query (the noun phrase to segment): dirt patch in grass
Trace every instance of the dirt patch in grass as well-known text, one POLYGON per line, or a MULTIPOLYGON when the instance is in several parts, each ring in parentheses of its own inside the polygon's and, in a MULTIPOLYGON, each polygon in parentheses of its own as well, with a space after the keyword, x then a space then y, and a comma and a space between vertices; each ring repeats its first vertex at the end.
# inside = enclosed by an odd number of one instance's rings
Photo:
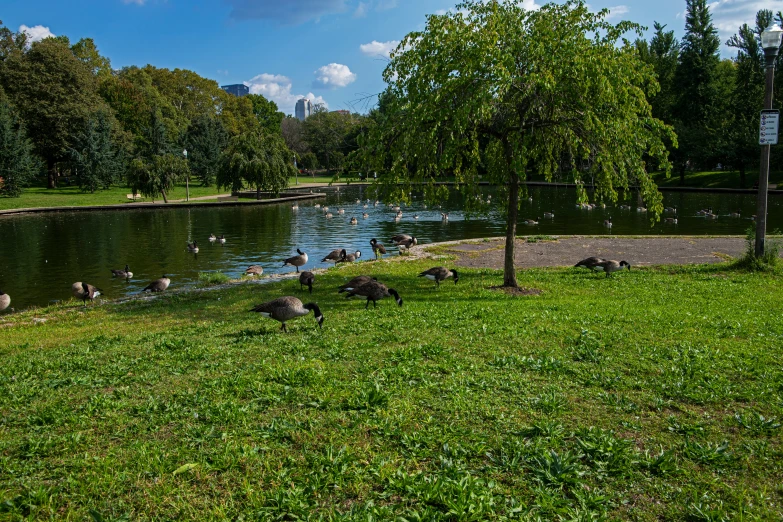
POLYGON ((514 296, 521 296, 540 295, 542 292, 542 290, 535 288, 513 287, 496 286, 492 286, 488 288, 491 290, 501 291, 509 295, 514 296))

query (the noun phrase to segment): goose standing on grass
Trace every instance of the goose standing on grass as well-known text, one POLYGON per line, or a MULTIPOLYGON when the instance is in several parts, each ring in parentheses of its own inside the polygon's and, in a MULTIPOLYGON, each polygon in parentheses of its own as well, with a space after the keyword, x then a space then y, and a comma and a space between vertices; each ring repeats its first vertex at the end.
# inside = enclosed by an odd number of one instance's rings
POLYGON ((214 234, 210 234, 209 239, 210 242, 214 242, 218 239, 217 238, 214 234))
POLYGON ((133 273, 129 270, 129 265, 126 264, 124 269, 117 270, 113 269, 111 270, 113 277, 120 277, 126 279, 130 279, 133 277, 133 273))
POLYGON ((590 257, 580 261, 573 266, 579 268, 585 268, 591 270, 595 270, 597 265, 605 261, 605 259, 597 257, 590 257))
POLYGON ((246 269, 245 274, 248 275, 257 276, 261 276, 263 273, 263 267, 259 265, 252 265, 246 269))
POLYGON ((317 304, 313 303, 303 304, 298 298, 291 296, 284 296, 265 303, 259 304, 249 311, 259 313, 263 316, 276 320, 282 323, 281 330, 287 333, 286 322, 293 319, 307 315, 313 311, 316 320, 319 328, 321 328, 324 318, 317 304))
POLYGON ((606 273, 606 277, 610 277, 613 272, 621 271, 625 266, 630 271, 631 265, 627 261, 605 260, 601 262, 596 264, 595 269, 597 271, 602 271, 606 273))
POLYGON ((289 258, 283 261, 283 266, 292 266, 296 267, 296 272, 299 273, 299 267, 303 266, 307 263, 308 259, 307 254, 299 249, 297 249, 298 255, 289 258))
POLYGON ((612 228, 612 224, 611 217, 607 218, 609 219, 604 220, 603 225, 607 228, 612 228))
POLYGON ((345 249, 343 249, 341 255, 341 259, 335 263, 352 263, 358 260, 361 256, 361 252, 357 250, 353 253, 347 253, 345 249))
POLYGON ((341 259, 346 249, 334 249, 321 260, 321 262, 335 263, 341 259))
POLYGON ((10 306, 11 300, 10 296, 2 291, 1 289, 0 292, 0 311, 2 311, 6 309, 10 306))
POLYGON ((145 287, 142 292, 150 291, 151 292, 163 292, 169 287, 170 283, 170 279, 164 274, 162 277, 152 282, 145 287))
POLYGON ((373 281, 377 281, 376 278, 364 275, 360 275, 353 278, 348 282, 338 287, 338 293, 342 293, 348 291, 350 291, 361 286, 366 283, 373 281))
POLYGON ((383 257, 381 256, 387 253, 387 252, 383 244, 379 243, 376 238, 371 238, 370 244, 375 255, 376 260, 383 257))
POLYGON ((419 274, 418 277, 425 277, 425 278, 436 282, 437 287, 439 287, 440 283, 450 277, 453 277, 455 285, 457 284, 459 277, 456 270, 450 270, 444 267, 433 267, 419 274))
POLYGON ((313 272, 308 271, 300 272, 299 280, 300 286, 300 290, 302 290, 304 285, 309 288, 309 293, 312 294, 312 289, 315 278, 313 272))
POLYGON ((193 243, 188 243, 187 246, 189 251, 193 253, 197 253, 199 252, 199 248, 197 245, 196 241, 191 242, 193 243))
POLYGON ((72 285, 72 292, 73 296, 77 298, 82 300, 85 306, 88 299, 93 300, 102 294, 101 290, 94 286, 86 283, 81 282, 77 282, 72 285))
POLYGON ((369 302, 373 301, 374 307, 377 307, 377 301, 389 297, 393 297, 401 308, 404 302, 396 290, 387 287, 383 284, 376 281, 370 281, 350 290, 346 289, 346 298, 358 296, 366 298, 366 304, 365 309, 369 307, 369 302))

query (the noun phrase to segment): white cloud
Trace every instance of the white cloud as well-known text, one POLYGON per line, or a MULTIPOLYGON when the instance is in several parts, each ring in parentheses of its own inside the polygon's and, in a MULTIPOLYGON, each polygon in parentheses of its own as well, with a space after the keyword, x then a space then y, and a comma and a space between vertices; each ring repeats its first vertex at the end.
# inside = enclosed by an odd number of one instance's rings
POLYGON ((372 42, 360 45, 360 50, 364 55, 372 57, 384 57, 388 58, 391 51, 392 51, 397 47, 400 42, 396 40, 392 40, 385 42, 380 42, 373 40, 372 42))
POLYGON ((720 34, 723 43, 732 35, 738 32, 740 26, 745 23, 753 27, 755 26, 756 14, 760 9, 774 9, 776 13, 781 6, 779 1, 771 0, 718 0, 708 4, 713 20, 713 24, 720 34), (778 4, 777 7, 771 4, 778 4))
POLYGON ((534 0, 522 0, 521 5, 524 9, 529 10, 537 10, 541 8, 541 5, 537 4, 534 0))
POLYGON ((359 2, 359 3, 355 11, 353 16, 356 18, 362 18, 366 16, 368 7, 367 3, 363 2, 359 2))
POLYGON ((345 65, 336 63, 331 63, 321 67, 315 71, 316 77, 314 84, 315 87, 323 87, 332 88, 345 87, 356 80, 356 74, 350 71, 349 67, 345 65))
POLYGON ((608 20, 613 20, 621 17, 626 14, 630 11, 629 7, 625 5, 617 5, 619 6, 609 7, 610 14, 605 18, 608 20))
POLYGON ((37 42, 46 38, 55 36, 50 30, 49 28, 41 25, 38 25, 31 27, 24 25, 19 26, 19 31, 27 34, 29 43, 37 42))
POLYGON ((315 104, 322 104, 328 108, 327 102, 320 96, 315 96, 311 91, 305 95, 292 93, 292 81, 287 76, 263 73, 243 83, 248 86, 251 94, 260 94, 277 104, 279 110, 288 114, 293 114, 296 103, 300 98, 308 98, 315 104))

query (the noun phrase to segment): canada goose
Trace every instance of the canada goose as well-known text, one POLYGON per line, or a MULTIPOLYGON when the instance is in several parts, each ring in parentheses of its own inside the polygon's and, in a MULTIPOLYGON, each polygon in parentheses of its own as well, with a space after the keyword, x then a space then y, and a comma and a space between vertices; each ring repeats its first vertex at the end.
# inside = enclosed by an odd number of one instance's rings
POLYGON ((221 244, 225 244, 226 242, 226 240, 223 234, 220 234, 222 235, 217 238, 219 243, 221 244))
POLYGON ((705 215, 708 219, 717 219, 718 217, 718 215, 714 213, 711 212, 705 215))
POLYGON ((677 207, 667 207, 663 210, 668 213, 672 213, 676 214, 677 212, 677 207))
POLYGON ((259 276, 263 274, 263 267, 259 265, 252 265, 246 269, 245 274, 248 275, 259 276))
POLYGON ((392 208, 392 210, 399 213, 401 211, 401 207, 396 205, 390 205, 392 208))
POLYGON ((335 263, 341 259, 344 251, 344 249, 334 249, 321 260, 321 262, 326 262, 335 263))
POLYGON ((368 208, 368 204, 364 204, 362 207, 363 209, 367 209, 368 208))
POLYGON ((378 206, 379 202, 378 200, 375 200, 373 205, 376 206, 378 206))
POLYGON ((373 251, 377 259, 381 258, 383 254, 386 254, 387 252, 383 244, 377 242, 377 238, 373 238, 370 242, 373 251))
POLYGON ((339 209, 338 210, 338 214, 344 214, 345 212, 345 210, 341 208, 339 209))
POLYGON ((647 208, 643 206, 639 206, 638 208, 637 206, 637 212, 643 213, 647 212, 647 208))
POLYGON ((335 263, 351 263, 357 261, 361 256, 361 252, 357 250, 355 253, 347 253, 344 248, 342 251, 341 259, 335 263))
POLYGON ((164 274, 162 277, 152 282, 145 287, 142 292, 148 291, 155 292, 163 292, 169 287, 170 283, 170 279, 164 274))
POLYGON ((697 215, 704 215, 708 214, 712 212, 712 208, 708 208, 710 209, 702 209, 696 212, 697 215))
POLYGON ((283 261, 283 267, 288 265, 296 267, 296 272, 299 273, 299 267, 303 266, 307 263, 308 259, 307 254, 299 249, 297 249, 298 255, 289 258, 283 261))
POLYGON ((295 318, 307 315, 312 310, 318 325, 321 329, 324 318, 317 304, 312 302, 305 305, 297 298, 290 296, 284 296, 265 303, 259 304, 249 311, 259 313, 263 316, 276 320, 282 323, 281 330, 287 333, 286 322, 295 318))
POLYGON ((448 213, 441 213, 441 217, 443 221, 448 221, 449 217, 448 213))
POLYGON ((351 219, 351 225, 357 225, 359 224, 359 220, 352 216, 351 219))
POLYGON ((596 264, 595 269, 597 271, 603 271, 606 273, 606 277, 608 277, 614 272, 619 271, 626 267, 630 270, 631 266, 627 261, 605 260, 601 262, 596 264))
POLYGON ((629 205, 620 205, 619 209, 620 208, 622 210, 631 210, 631 206, 629 205))
POLYGON ((94 286, 86 283, 81 282, 77 282, 72 285, 72 292, 73 296, 77 298, 82 300, 85 306, 88 299, 93 300, 102 294, 102 291, 94 286))
POLYGON ((327 212, 325 215, 325 217, 330 219, 333 218, 333 214, 331 212, 327 212))
POLYGON ((546 218, 554 218, 554 211, 550 212, 544 212, 543 215, 546 218))
POLYGON ((606 208, 606 205, 603 201, 600 205, 601 208, 604 209, 606 208))
POLYGON ((403 301, 395 289, 388 288, 383 284, 375 281, 369 281, 355 288, 349 289, 351 290, 346 289, 346 298, 350 298, 356 296, 366 297, 366 304, 365 309, 367 309, 371 300, 376 308, 377 306, 377 301, 387 297, 394 297, 398 305, 402 308, 403 301))
POLYGON ((678 219, 675 217, 669 217, 665 218, 665 220, 666 223, 676 224, 678 223, 678 219))
POLYGON ((414 214, 413 218, 414 220, 418 220, 419 219, 419 215, 418 214, 414 214))
POLYGON ((368 282, 373 281, 377 281, 376 278, 364 275, 360 275, 353 278, 348 282, 338 287, 338 293, 342 293, 348 291, 350 291, 368 282))
POLYGON ((605 261, 605 259, 597 257, 590 257, 580 261, 573 266, 575 267, 580 268, 584 268, 595 271, 597 265, 605 261))
POLYGON ((189 243, 187 244, 188 250, 193 253, 197 253, 199 252, 199 248, 197 245, 196 241, 193 241, 192 245, 191 243, 189 243))
POLYGON ((302 290, 303 286, 307 286, 309 289, 309 293, 312 294, 312 288, 314 281, 314 276, 313 272, 305 271, 300 273, 299 279, 300 285, 300 290, 302 290))
POLYGON ((612 224, 611 217, 607 218, 609 219, 604 220, 603 225, 607 228, 612 228, 612 224))
POLYGON ((413 236, 406 234, 397 234, 393 236, 392 236, 390 240, 392 242, 396 244, 397 243, 408 239, 412 239, 413 236))
POLYGON ((401 255, 404 250, 407 250, 414 246, 418 244, 417 238, 413 237, 408 237, 395 242, 395 244, 399 249, 401 255))
POLYGON ((355 203, 358 205, 359 204, 361 204, 361 200, 360 199, 356 199, 355 203))
MULTIPOLYGON (((526 225, 538 225, 539 223, 540 222, 532 219, 526 219, 522 222, 526 225)), ((539 219, 540 221, 540 218, 536 218, 539 219)))
POLYGON ((129 270, 129 266, 126 264, 124 269, 117 270, 113 269, 111 270, 113 277, 121 277, 127 279, 129 279, 133 277, 133 273, 129 270))
POLYGON ((531 196, 529 197, 528 198, 528 202, 532 203, 533 201, 533 197, 531 196))
POLYGON ((0 292, 0 311, 2 311, 6 309, 10 306, 11 300, 10 296, 2 291, 1 289, 0 292))
POLYGON ((209 239, 210 242, 214 242, 218 239, 217 238, 214 234, 210 234, 209 239))
POLYGON ((741 214, 739 210, 736 212, 730 213, 729 216, 732 217, 738 218, 741 217, 741 214))
POLYGON ((365 220, 366 219, 369 217, 369 214, 367 213, 363 213, 362 216, 365 220))
POLYGON ((324 206, 323 205, 322 210, 324 213, 328 212, 329 208, 328 206, 324 206))
POLYGON ((395 216, 395 220, 398 221, 402 219, 403 215, 404 214, 400 211, 399 210, 395 216))
POLYGON ((321 208, 321 205, 316 203, 314 206, 314 208, 321 208))
POLYGON ((298 203, 295 203, 291 205, 291 209, 294 211, 298 210, 299 208, 298 203))
POLYGON ((458 274, 456 270, 450 270, 444 267, 433 267, 419 274, 418 277, 424 277, 428 279, 436 282, 437 287, 439 287, 440 283, 450 277, 453 277, 455 285, 456 285, 459 279, 458 274))

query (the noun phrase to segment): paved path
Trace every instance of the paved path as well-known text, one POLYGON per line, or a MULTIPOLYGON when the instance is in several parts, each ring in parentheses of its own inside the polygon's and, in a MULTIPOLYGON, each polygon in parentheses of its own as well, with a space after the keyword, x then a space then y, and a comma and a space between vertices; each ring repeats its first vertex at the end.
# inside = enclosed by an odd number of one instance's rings
MULTIPOLYGON (((553 241, 530 243, 517 239, 515 255, 515 263, 518 268, 560 266, 572 266, 580 260, 592 256, 628 261, 632 265, 687 264, 716 263, 741 256, 746 248, 746 239, 741 237, 646 237, 640 238, 616 237, 569 236, 553 241)), ((488 241, 469 241, 442 243, 448 252, 458 255, 457 266, 503 269, 505 239, 495 238, 488 241)), ((426 249, 430 244, 416 248, 426 249)))

